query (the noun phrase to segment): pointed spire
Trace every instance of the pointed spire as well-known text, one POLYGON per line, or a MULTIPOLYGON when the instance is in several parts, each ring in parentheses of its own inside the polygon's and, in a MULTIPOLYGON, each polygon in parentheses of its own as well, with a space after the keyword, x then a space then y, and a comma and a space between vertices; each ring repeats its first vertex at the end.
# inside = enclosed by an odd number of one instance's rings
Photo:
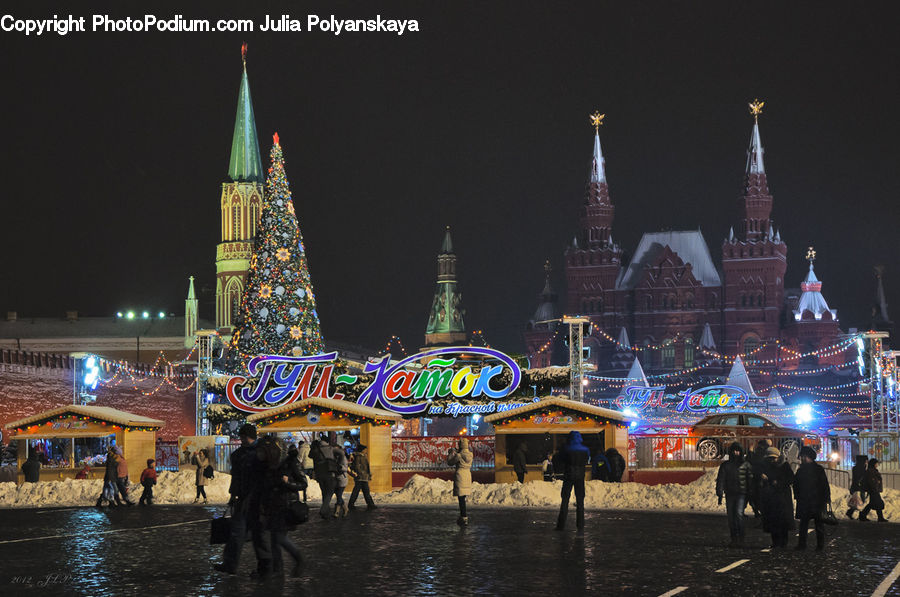
POLYGON ((619 350, 628 350, 631 346, 629 338, 627 332, 626 328, 622 325, 617 341, 619 350))
POLYGON ((198 325, 198 301, 196 298, 194 287, 194 276, 189 277, 189 286, 187 298, 185 302, 185 326, 184 347, 190 347, 194 345, 194 338, 198 325))
POLYGON ((246 56, 247 46, 245 42, 242 47, 242 55, 243 69, 239 93, 228 174, 231 180, 235 182, 252 182, 263 183, 264 179, 253 109, 246 67, 246 56))
POLYGON ((769 406, 785 406, 784 401, 777 388, 773 386, 766 399, 769 406))
POLYGON ((774 240, 774 242, 779 243, 781 242, 780 229, 778 230, 776 230, 774 240))
POLYGON ((704 348, 710 350, 715 350, 716 346, 711 330, 709 323, 707 322, 704 327, 699 344, 700 348, 704 348))
POLYGON ((599 137, 599 133, 595 132, 594 146, 593 151, 591 171, 591 177, 590 181, 593 183, 606 182, 605 169, 605 164, 601 148, 599 137))
POLYGON ((798 306, 794 313, 795 320, 801 321, 804 312, 808 311, 813 314, 815 320, 820 320, 825 312, 829 312, 832 319, 837 320, 837 313, 836 309, 830 309, 821 292, 822 287, 822 283, 817 277, 814 271, 814 261, 816 257, 816 253, 813 247, 809 247, 806 256, 810 263, 809 270, 801 285, 802 292, 798 306))
POLYGON ((740 356, 737 356, 727 378, 726 384, 728 385, 737 387, 747 392, 751 396, 755 395, 746 370, 740 356))
POLYGON ((626 377, 626 384, 631 386, 650 387, 648 382, 644 371, 637 356, 636 356, 626 377))
POLYGON ((573 237, 572 244, 571 247, 576 249, 580 246, 578 246, 577 235, 576 235, 574 236, 573 237))
POLYGON ((763 159, 763 148, 761 142, 758 124, 758 117, 761 113, 764 102, 760 102, 758 99, 749 104, 751 114, 754 115, 754 125, 751 134, 750 145, 748 151, 748 158, 746 170, 746 174, 765 174, 763 159))
POLYGON ((607 241, 610 246, 614 246, 614 243, 613 238, 611 232, 608 237, 607 241))
POLYGON ((734 240, 734 231, 733 227, 734 226, 730 227, 728 239, 729 242, 733 242, 734 240))
POLYGON ((454 253, 451 235, 450 230, 449 224, 446 228, 444 239, 443 238, 441 253, 444 254, 452 254, 454 253))

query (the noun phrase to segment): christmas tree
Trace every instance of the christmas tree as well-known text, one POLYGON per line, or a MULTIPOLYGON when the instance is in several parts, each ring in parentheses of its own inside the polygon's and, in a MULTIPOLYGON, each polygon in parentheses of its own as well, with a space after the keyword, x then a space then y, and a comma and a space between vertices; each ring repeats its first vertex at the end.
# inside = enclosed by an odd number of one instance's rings
POLYGON ((247 362, 253 357, 264 354, 291 356, 318 354, 325 351, 305 250, 284 168, 284 160, 278 134, 275 133, 263 207, 240 309, 232 338, 228 364, 232 372, 246 371, 247 362))

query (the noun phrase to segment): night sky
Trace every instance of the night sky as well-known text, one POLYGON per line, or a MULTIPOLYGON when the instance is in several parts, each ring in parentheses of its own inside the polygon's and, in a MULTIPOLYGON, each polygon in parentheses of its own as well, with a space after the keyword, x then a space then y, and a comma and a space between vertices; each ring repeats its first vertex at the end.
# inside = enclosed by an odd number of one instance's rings
MULTIPOLYGON (((900 245, 895 238, 900 126, 900 44, 891 3, 681 2, 456 2, 283 4, 294 9, 267 8, 162 8, 153 2, 117 13, 99 3, 74 13, 197 18, 292 16, 415 18, 421 31, 400 36, 390 33, 79 33, 34 37, 0 32, 4 57, 0 165, 2 173, 4 263, 0 275, 0 312, 15 310, 22 316, 60 316, 70 308, 91 316, 108 316, 127 308, 183 313, 188 275, 197 277, 202 318, 213 318, 216 244, 220 241, 220 192, 226 177, 241 69, 240 44, 249 42, 248 71, 265 169, 273 131, 279 131, 326 339, 382 347, 391 334, 399 334, 409 350, 421 346, 436 278, 436 258, 446 224, 452 228, 468 329, 482 328, 491 345, 511 351, 522 350, 521 330, 536 308, 546 258, 552 259, 556 291, 563 291, 562 252, 575 233, 589 171, 593 133, 587 115, 597 109, 608 116, 600 132, 612 201, 617 209, 612 235, 630 254, 644 231, 701 228, 717 263, 722 239, 738 221, 737 208, 752 121, 746 103, 756 97, 766 102, 760 124, 774 220, 788 246, 787 287, 798 287, 806 268, 805 249, 815 244, 817 274, 843 328, 866 326, 874 294, 873 265, 884 264, 887 299, 900 309, 900 245)), ((43 8, 4 6, 16 18, 67 14, 74 4, 43 8)))

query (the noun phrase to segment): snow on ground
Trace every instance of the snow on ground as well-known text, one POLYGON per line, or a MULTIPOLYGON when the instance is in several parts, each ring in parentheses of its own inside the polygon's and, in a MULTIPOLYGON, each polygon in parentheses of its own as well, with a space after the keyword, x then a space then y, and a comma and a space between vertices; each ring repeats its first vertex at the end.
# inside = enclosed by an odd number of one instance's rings
MULTIPOLYGON (((718 506, 715 494, 715 470, 687 485, 646 485, 635 483, 605 483, 598 481, 586 481, 586 509, 618 509, 724 512, 724 506, 718 506)), ((102 489, 102 480, 65 480, 17 486, 13 483, 0 483, 0 508, 10 508, 94 505, 102 489)), ((530 481, 524 484, 514 483, 473 484, 473 491, 468 501, 470 505, 509 507, 557 508, 559 504, 562 482, 530 481)), ((375 495, 376 501, 382 504, 413 505, 454 505, 458 502, 452 494, 452 481, 414 475, 403 488, 375 495)), ((154 495, 156 504, 190 504, 195 496, 195 472, 160 472, 154 495)), ((229 474, 217 473, 206 489, 210 504, 225 504, 228 499, 229 474)), ((884 515, 892 520, 900 521, 900 491, 887 489, 883 495, 886 504, 884 515)), ((844 518, 848 496, 848 490, 832 486, 833 508, 839 519, 844 518)), ((307 492, 308 500, 321 501, 321 494, 316 483, 312 481, 307 492)), ((142 491, 141 485, 132 484, 128 497, 136 502, 142 491)))

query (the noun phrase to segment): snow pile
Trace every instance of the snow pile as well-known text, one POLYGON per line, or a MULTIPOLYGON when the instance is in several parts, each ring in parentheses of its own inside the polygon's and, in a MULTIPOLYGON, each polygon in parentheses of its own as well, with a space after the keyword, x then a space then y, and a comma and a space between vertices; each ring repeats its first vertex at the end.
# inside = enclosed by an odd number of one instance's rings
MULTIPOLYGON (((607 483, 587 480, 585 500, 586 509, 697 511, 724 513, 724 505, 719 507, 715 493, 715 471, 711 471, 686 486, 673 484, 652 486, 635 483, 607 483)), ((103 485, 101 480, 68 480, 19 485, 10 482, 0 483, 0 508, 22 507, 90 506, 95 504, 103 485)), ((469 504, 506 507, 558 508, 562 482, 530 481, 524 484, 514 483, 473 484, 469 504)), ((456 505, 456 499, 452 494, 452 481, 413 475, 403 488, 376 496, 376 501, 383 504, 412 505, 456 505)), ((154 501, 158 504, 191 504, 195 496, 195 471, 188 470, 179 472, 160 472, 154 491, 154 501)), ((205 489, 211 504, 227 504, 230 475, 218 472, 205 489)), ((900 521, 900 491, 887 489, 883 494, 886 505, 884 513, 889 519, 900 521)), ((847 490, 831 486, 833 508, 839 519, 844 518, 849 495, 847 490)), ((311 481, 307 493, 308 500, 321 502, 321 493, 316 483, 311 481)), ((143 489, 137 484, 131 484, 128 498, 137 502, 143 489)))
MULTIPOLYGON (((724 512, 724 506, 719 506, 715 491, 716 471, 710 471, 697 480, 687 485, 672 484, 651 486, 635 483, 606 483, 598 481, 586 481, 585 506, 590 509, 657 510, 724 512)), ((530 481, 524 484, 514 483, 473 484, 468 503, 475 505, 557 508, 559 504, 562 482, 530 481)), ((456 498, 452 496, 452 481, 428 478, 417 475, 411 477, 403 488, 378 496, 379 503, 398 504, 456 504, 456 498)), ((882 494, 886 503, 885 516, 891 519, 900 520, 900 491, 887 490, 882 494)), ((849 495, 847 490, 831 486, 833 508, 839 518, 843 517, 849 495)))

